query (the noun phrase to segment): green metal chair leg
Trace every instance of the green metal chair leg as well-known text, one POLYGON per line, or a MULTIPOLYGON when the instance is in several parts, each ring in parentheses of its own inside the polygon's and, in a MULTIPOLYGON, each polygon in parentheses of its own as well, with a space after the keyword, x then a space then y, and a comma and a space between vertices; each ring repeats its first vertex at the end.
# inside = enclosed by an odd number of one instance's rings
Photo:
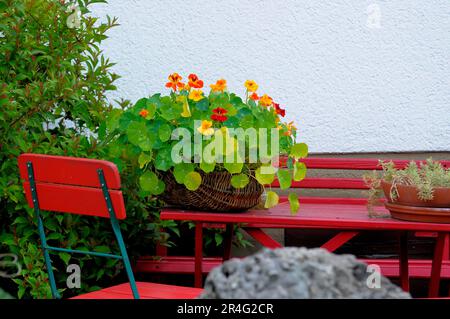
POLYGON ((40 211, 35 182, 33 167, 31 162, 27 163, 28 176, 30 183, 31 192, 33 203, 35 215, 37 221, 39 234, 42 248, 46 265, 48 275, 52 294, 53 298, 60 299, 61 297, 56 287, 56 283, 52 267, 52 265, 47 246, 46 238, 42 220, 40 215, 40 211))
POLYGON ((133 295, 136 300, 140 298, 137 288, 134 276, 129 259, 125 245, 123 239, 118 221, 116 217, 108 189, 106 183, 102 169, 98 169, 98 174, 104 197, 107 205, 108 211, 110 215, 111 224, 118 243, 122 258, 123 258, 124 265, 130 284, 133 295))

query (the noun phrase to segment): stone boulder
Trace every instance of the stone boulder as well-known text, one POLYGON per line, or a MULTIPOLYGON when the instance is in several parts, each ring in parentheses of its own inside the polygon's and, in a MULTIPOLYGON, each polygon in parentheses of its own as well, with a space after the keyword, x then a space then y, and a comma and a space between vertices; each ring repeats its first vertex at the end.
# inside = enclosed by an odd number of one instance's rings
POLYGON ((338 255, 330 253, 323 249, 316 249, 296 248, 292 247, 272 250, 265 249, 256 254, 240 259, 232 259, 211 271, 206 280, 204 291, 199 298, 206 299, 224 299, 228 298, 245 299, 267 299, 302 298, 309 299, 324 298, 329 299, 350 298, 367 299, 390 298, 411 298, 411 296, 392 283, 384 276, 368 271, 367 265, 356 260, 353 255, 338 255), (376 280, 374 276, 378 276, 376 280))

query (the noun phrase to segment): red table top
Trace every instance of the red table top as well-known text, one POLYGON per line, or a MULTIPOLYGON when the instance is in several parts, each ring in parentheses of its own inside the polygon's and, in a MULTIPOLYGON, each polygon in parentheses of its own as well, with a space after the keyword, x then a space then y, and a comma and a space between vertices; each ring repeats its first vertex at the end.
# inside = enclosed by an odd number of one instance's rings
MULTIPOLYGON (((228 213, 206 212, 168 208, 162 210, 160 216, 162 220, 178 220, 193 221, 209 223, 249 223, 253 226, 262 225, 273 225, 282 228, 305 228, 371 230, 402 230, 450 232, 450 224, 411 222, 394 219, 389 217, 381 218, 369 218, 366 205, 360 204, 300 203, 300 208, 297 215, 291 215, 288 202, 280 204, 273 208, 266 210, 251 210, 240 213, 228 213)), ((384 208, 377 208, 378 211, 388 214, 388 211, 384 208)))

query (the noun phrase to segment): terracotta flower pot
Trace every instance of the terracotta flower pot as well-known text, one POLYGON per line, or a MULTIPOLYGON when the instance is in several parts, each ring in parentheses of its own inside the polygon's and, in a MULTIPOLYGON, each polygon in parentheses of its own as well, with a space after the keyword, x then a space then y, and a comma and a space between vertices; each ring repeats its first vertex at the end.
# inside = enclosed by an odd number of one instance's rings
POLYGON ((386 208, 390 211, 391 217, 398 219, 417 222, 440 223, 450 223, 450 208, 423 207, 395 204, 388 202, 385 204, 386 208))
POLYGON ((394 203, 400 205, 404 205, 424 207, 429 207, 450 208, 450 188, 434 188, 434 195, 432 200, 422 201, 418 196, 418 192, 417 188, 413 186, 401 185, 396 186, 398 194, 398 198, 394 201, 390 196, 390 191, 393 184, 382 181, 381 183, 385 196, 389 202, 394 203))

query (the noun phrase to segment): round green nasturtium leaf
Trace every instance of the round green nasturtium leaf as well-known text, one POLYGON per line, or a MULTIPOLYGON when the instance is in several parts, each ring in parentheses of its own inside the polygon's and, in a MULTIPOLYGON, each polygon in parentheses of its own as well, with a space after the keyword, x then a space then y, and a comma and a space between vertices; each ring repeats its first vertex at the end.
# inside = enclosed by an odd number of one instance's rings
POLYGON ((294 214, 295 214, 298 212, 299 208, 299 204, 298 195, 295 193, 289 193, 288 198, 288 200, 290 204, 291 213, 294 214))
POLYGON ((168 141, 170 139, 172 131, 171 126, 167 124, 164 124, 160 126, 158 130, 158 134, 161 141, 164 142, 168 141))
POLYGON ((204 171, 205 173, 209 173, 214 171, 216 163, 214 162, 210 163, 203 161, 200 164, 200 169, 204 171))
POLYGON ((136 102, 134 107, 137 112, 139 112, 141 110, 146 108, 147 107, 147 103, 148 99, 146 98, 142 98, 140 99, 136 102))
POLYGON ((227 111, 227 115, 228 117, 232 117, 236 115, 238 112, 238 111, 232 104, 228 104, 224 106, 224 110, 225 108, 227 111))
POLYGON ((168 148, 160 149, 155 159, 155 168, 162 171, 166 171, 171 167, 173 166, 173 162, 171 156, 171 149, 169 146, 168 148))
MULTIPOLYGON (((235 117, 228 117, 228 119, 222 124, 225 125, 227 127, 239 127, 240 123, 239 119, 235 117)), ((228 116, 228 113, 227 114, 228 116)))
POLYGON ((255 177, 260 184, 265 185, 270 184, 274 181, 275 175, 275 168, 274 168, 270 165, 266 165, 259 167, 255 172, 255 177))
POLYGON ((308 154, 308 146, 304 143, 295 143, 291 148, 290 152, 290 156, 294 157, 296 159, 305 158, 308 154))
POLYGON ((152 157, 151 154, 148 154, 143 152, 139 155, 138 160, 138 162, 141 169, 147 164, 151 161, 152 157))
POLYGON ((187 174, 194 171, 194 164, 190 163, 178 163, 180 164, 175 164, 173 172, 173 174, 177 182, 177 183, 182 184, 184 183, 184 180, 187 174))
POLYGON ((291 185, 292 181, 292 177, 290 171, 286 170, 283 170, 279 169, 277 174, 278 176, 278 180, 280 185, 280 189, 284 190, 289 188, 291 185))
POLYGON ((224 165, 225 169, 230 173, 233 174, 237 174, 241 173, 243 167, 243 163, 235 162, 237 163, 229 163, 225 162, 224 165))
POLYGON ((157 186, 154 190, 153 193, 154 195, 158 195, 162 194, 165 190, 165 183, 161 180, 159 180, 157 186))
POLYGON ((128 127, 127 132, 128 140, 133 144, 140 147, 144 151, 150 151, 154 143, 154 136, 150 135, 146 126, 144 122, 132 122, 128 127))
POLYGON ((244 130, 245 129, 249 128, 254 127, 254 118, 253 116, 249 114, 250 115, 245 115, 240 121, 240 128, 241 126, 244 130))
POLYGON ((244 188, 249 182, 249 178, 247 175, 243 174, 238 174, 240 175, 236 175, 232 176, 231 181, 231 185, 235 188, 244 188))
POLYGON ((197 190, 201 184, 202 180, 201 175, 197 172, 194 171, 189 173, 185 176, 184 183, 184 184, 188 190, 193 191, 197 190))
POLYGON ((294 170, 293 177, 294 181, 300 181, 304 179, 306 175, 307 169, 305 164, 301 162, 296 162, 294 165, 294 170))
POLYGON ((146 109, 148 112, 148 116, 147 114, 146 119, 153 119, 155 116, 156 111, 157 107, 156 106, 151 100, 147 100, 146 105, 146 109))
POLYGON ((139 181, 142 190, 149 192, 153 194, 158 188, 158 186, 159 180, 155 173, 150 171, 146 171, 145 173, 140 176, 139 181))
POLYGON ((206 98, 203 99, 197 102, 196 107, 198 109, 201 111, 207 111, 209 107, 209 100, 206 98))
POLYGON ((163 118, 168 121, 169 121, 180 118, 183 111, 183 107, 182 104, 176 102, 172 102, 171 98, 169 97, 165 97, 161 98, 162 105, 159 110, 162 118, 163 118))
POLYGON ((264 206, 266 208, 271 208, 277 205, 279 201, 279 197, 278 194, 272 191, 268 191, 266 195, 266 200, 264 206))

